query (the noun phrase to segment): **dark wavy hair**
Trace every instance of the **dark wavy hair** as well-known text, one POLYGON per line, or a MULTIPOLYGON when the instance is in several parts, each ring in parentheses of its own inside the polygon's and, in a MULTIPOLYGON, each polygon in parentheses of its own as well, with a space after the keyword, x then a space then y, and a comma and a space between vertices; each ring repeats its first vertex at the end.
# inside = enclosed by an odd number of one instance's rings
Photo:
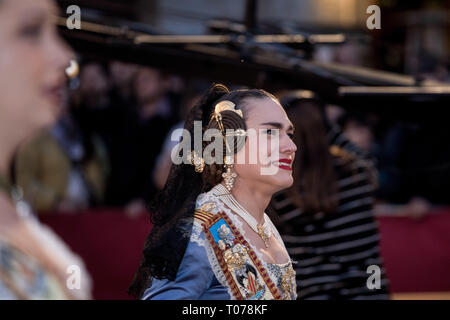
MULTIPOLYGON (((129 288, 128 293, 136 298, 141 298, 146 288, 150 285, 153 278, 175 280, 179 266, 184 255, 191 233, 196 200, 200 193, 209 191, 214 186, 222 181, 223 165, 214 163, 206 166, 202 173, 196 173, 193 165, 182 163, 178 165, 172 164, 165 186, 149 203, 150 219, 153 224, 153 228, 146 240, 141 261, 132 283, 129 288)), ((247 129, 245 120, 248 115, 248 99, 260 99, 267 98, 276 99, 272 94, 260 89, 246 89, 230 91, 227 87, 221 84, 214 84, 203 97, 199 103, 191 110, 186 119, 184 128, 194 138, 194 121, 202 121, 202 133, 211 128, 218 128, 218 123, 210 118, 216 104, 225 100, 231 101, 236 105, 236 109, 243 110, 244 120, 233 111, 225 111, 221 112, 224 129, 247 129)), ((237 139, 234 143, 234 154, 245 145, 237 139)), ((194 142, 191 138, 191 150, 194 150, 194 142)), ((203 144, 202 149, 207 145, 203 144)))

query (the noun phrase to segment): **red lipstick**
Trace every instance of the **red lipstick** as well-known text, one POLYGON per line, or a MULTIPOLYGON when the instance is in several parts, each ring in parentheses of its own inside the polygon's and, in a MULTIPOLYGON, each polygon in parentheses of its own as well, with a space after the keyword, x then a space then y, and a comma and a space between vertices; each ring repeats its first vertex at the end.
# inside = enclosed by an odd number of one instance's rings
POLYGON ((277 164, 279 168, 290 171, 292 171, 292 161, 291 159, 283 158, 284 159, 279 159, 277 164))

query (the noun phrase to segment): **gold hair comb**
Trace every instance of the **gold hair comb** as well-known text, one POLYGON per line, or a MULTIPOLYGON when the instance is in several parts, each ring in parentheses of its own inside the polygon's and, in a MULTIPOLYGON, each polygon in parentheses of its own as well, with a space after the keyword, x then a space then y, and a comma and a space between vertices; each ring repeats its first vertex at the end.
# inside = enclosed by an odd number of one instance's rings
POLYGON ((243 115, 242 110, 237 110, 234 103, 228 100, 225 100, 220 102, 215 106, 215 110, 214 112, 215 114, 219 114, 220 112, 228 110, 237 113, 242 119, 243 117, 243 115))
POLYGON ((222 117, 221 112, 226 111, 230 111, 234 112, 240 116, 243 119, 243 115, 242 110, 238 110, 235 108, 236 106, 234 103, 228 100, 224 100, 216 104, 213 115, 212 115, 211 119, 215 119, 224 138, 225 143, 228 151, 231 152, 230 146, 229 145, 227 139, 225 139, 226 136, 245 136, 246 134, 245 130, 241 129, 236 130, 238 131, 233 131, 233 133, 226 133, 222 121, 222 117))

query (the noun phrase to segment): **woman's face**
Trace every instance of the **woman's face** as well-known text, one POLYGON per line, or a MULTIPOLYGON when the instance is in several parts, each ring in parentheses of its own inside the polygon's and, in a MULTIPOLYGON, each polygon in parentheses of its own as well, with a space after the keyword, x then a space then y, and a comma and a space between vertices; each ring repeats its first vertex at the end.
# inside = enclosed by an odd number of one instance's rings
POLYGON ((35 131, 52 124, 57 118, 60 113, 63 102, 65 86, 65 69, 69 64, 72 53, 58 36, 53 16, 58 12, 52 0, 0 0, 0 109, 1 119, 6 121, 2 125, 9 125, 13 129, 20 128, 22 134, 27 136, 35 131))
POLYGON ((266 98, 256 99, 246 99, 247 111, 246 116, 247 134, 247 139, 244 147, 236 154, 234 167, 239 179, 243 179, 247 184, 251 184, 259 188, 264 188, 268 193, 273 193, 291 186, 293 182, 292 171, 292 163, 294 159, 297 148, 292 140, 293 126, 284 110, 278 102, 270 98, 266 98), (242 163, 245 156, 245 163, 242 163))

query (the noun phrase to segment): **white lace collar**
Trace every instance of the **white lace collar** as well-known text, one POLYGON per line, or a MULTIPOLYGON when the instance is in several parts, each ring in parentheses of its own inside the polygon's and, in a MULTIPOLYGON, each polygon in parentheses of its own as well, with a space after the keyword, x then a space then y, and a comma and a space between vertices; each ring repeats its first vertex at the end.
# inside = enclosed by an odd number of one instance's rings
MULTIPOLYGON (((246 239, 243 223, 214 193, 214 188, 208 192, 200 194, 197 199, 196 204, 196 209, 200 209, 204 205, 208 203, 214 204, 213 209, 209 212, 215 214, 220 212, 224 212, 238 230, 241 235, 246 239)), ((206 248, 207 254, 214 272, 217 278, 222 285, 228 288, 229 293, 231 297, 233 296, 227 284, 226 278, 221 269, 213 249, 210 245, 206 245, 207 241, 199 236, 203 230, 199 223, 194 223, 194 227, 191 236, 191 241, 195 242, 201 246, 206 248)), ((265 261, 261 252, 249 241, 247 241, 256 255, 263 265, 269 272, 269 276, 274 284, 279 283, 279 274, 273 271, 276 269, 283 268, 293 263, 290 258, 288 262, 280 264, 272 264, 265 261), (271 266, 275 266, 279 268, 269 267, 271 266)), ((272 233, 282 245, 284 249, 287 251, 283 241, 278 231, 268 216, 266 214, 272 233)), ((294 291, 295 299, 296 297, 296 287, 294 291)))

